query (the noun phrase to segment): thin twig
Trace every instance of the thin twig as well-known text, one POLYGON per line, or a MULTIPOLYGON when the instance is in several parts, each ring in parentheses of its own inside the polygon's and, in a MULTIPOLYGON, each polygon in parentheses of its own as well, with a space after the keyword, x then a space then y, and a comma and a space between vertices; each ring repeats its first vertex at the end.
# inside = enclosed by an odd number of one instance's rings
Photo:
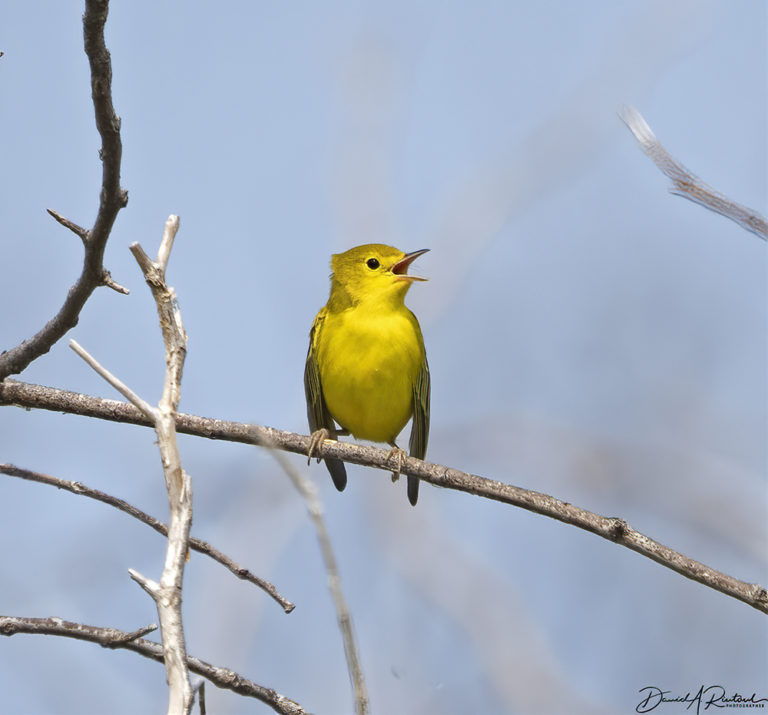
MULTIPOLYGON (((156 601, 161 597, 160 586, 157 582, 144 576, 144 575, 134 569, 129 568, 128 571, 131 578, 151 597, 156 601)), ((172 710, 169 706, 169 712, 172 710)))
MULTIPOLYGON (((108 648, 120 648, 132 651, 157 662, 163 663, 163 645, 140 638, 132 638, 133 634, 112 628, 104 628, 65 621, 59 618, 33 618, 0 616, 0 635, 10 636, 20 633, 62 636, 92 642, 108 648)), ((306 710, 295 702, 278 693, 274 690, 257 684, 228 669, 212 665, 195 657, 188 656, 186 662, 189 670, 205 678, 219 688, 230 690, 244 696, 255 698, 269 706, 276 712, 285 715, 308 715, 306 710)))
POLYGON ((124 636, 117 636, 117 635, 108 642, 103 644, 105 647, 116 648, 142 637, 158 629, 158 624, 153 623, 125 634, 124 636))
POLYGON ((193 685, 193 691, 197 698, 199 703, 200 715, 206 715, 207 711, 206 707, 205 694, 205 680, 200 680, 197 684, 193 685))
POLYGON ((674 159, 659 141, 641 114, 634 107, 624 106, 619 112, 619 116, 633 134, 642 150, 673 183, 670 192, 699 204, 712 211, 731 219, 742 227, 768 241, 768 221, 758 212, 735 202, 706 184, 684 166, 674 159))
POLYGON ((115 282, 108 270, 104 269, 102 275, 102 284, 105 286, 110 288, 115 291, 124 295, 129 295, 131 290, 115 282))
POLYGON ((172 214, 166 221, 156 263, 164 279, 166 271, 170 253, 176 235, 178 231, 180 221, 178 216, 172 214))
POLYGON ((364 715, 369 712, 369 704, 367 690, 356 643, 350 612, 343 594, 338 566, 323 516, 323 509, 315 485, 290 462, 283 453, 274 449, 269 450, 307 504, 308 511, 317 535, 328 580, 328 585, 335 607, 351 684, 353 688, 356 715, 364 715))
MULTIPOLYGON (((125 501, 75 481, 61 479, 8 464, 0 463, 0 473, 19 478, 52 486, 108 504, 146 524, 162 535, 167 536, 168 526, 125 501)), ((288 613, 294 611, 295 605, 281 595, 273 584, 257 576, 231 559, 207 542, 190 536, 189 543, 190 548, 211 558, 221 564, 240 579, 248 581, 260 588, 270 596, 288 613)))
MULTIPOLYGON (((59 312, 32 337, 0 354, 0 380, 9 375, 21 373, 34 359, 48 352, 55 343, 77 324, 80 312, 95 289, 104 284, 103 261, 105 247, 119 210, 127 205, 127 192, 120 187, 120 173, 122 149, 120 134, 120 121, 114 110, 111 94, 112 71, 110 55, 104 41, 104 27, 108 12, 108 0, 87 0, 83 21, 85 50, 90 64, 92 98, 97 128, 101 138, 102 181, 98 213, 93 226, 87 233, 82 272, 70 290, 59 312)), ((63 224, 73 230, 75 223, 63 224)), ((59 219, 54 211, 54 218, 59 219)))
MULTIPOLYGON (((684 576, 739 600, 764 613, 768 613, 768 592, 763 586, 742 581, 710 568, 651 539, 632 529, 621 519, 604 517, 544 494, 408 457, 403 463, 401 474, 414 476, 441 487, 462 491, 529 510, 575 526, 622 545, 675 571, 684 576)), ((0 403, 27 408, 36 408, 81 415, 123 423, 152 426, 145 416, 132 405, 43 386, 23 383, 7 379, 0 383, 0 403)), ((281 450, 306 455, 310 445, 310 437, 268 427, 207 418, 179 413, 176 418, 179 432, 211 439, 274 447, 281 450)), ((315 456, 336 458, 348 462, 388 470, 389 450, 337 441, 325 441, 318 445, 315 456)))
POLYGON ((59 223, 77 235, 87 248, 89 234, 88 230, 83 228, 65 217, 53 209, 49 208, 45 210, 59 223))
POLYGON ((105 368, 78 343, 73 338, 69 342, 70 348, 75 352, 95 371, 135 406, 150 420, 154 421, 156 418, 156 410, 113 374, 105 368))

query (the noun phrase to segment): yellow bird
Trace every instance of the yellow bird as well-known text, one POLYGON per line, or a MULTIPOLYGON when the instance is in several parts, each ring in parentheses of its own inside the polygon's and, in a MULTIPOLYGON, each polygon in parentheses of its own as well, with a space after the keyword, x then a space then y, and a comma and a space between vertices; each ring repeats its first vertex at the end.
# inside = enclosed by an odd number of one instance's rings
MULTIPOLYGON (((407 253, 383 244, 367 244, 331 257, 331 287, 328 302, 318 313, 312 326, 304 377, 308 419, 312 436, 309 457, 321 440, 349 434, 360 439, 387 443, 393 447, 390 453, 398 461, 393 480, 398 478, 403 451, 394 442, 409 419, 413 418, 409 447, 411 456, 423 459, 426 455, 430 415, 430 377, 422 334, 416 318, 403 302, 412 282, 427 280, 406 274, 410 264, 429 249, 407 253)), ((338 490, 345 489, 347 479, 344 464, 340 460, 326 459, 326 465, 338 490)), ((420 480, 409 475, 407 491, 410 504, 416 505, 420 480)))

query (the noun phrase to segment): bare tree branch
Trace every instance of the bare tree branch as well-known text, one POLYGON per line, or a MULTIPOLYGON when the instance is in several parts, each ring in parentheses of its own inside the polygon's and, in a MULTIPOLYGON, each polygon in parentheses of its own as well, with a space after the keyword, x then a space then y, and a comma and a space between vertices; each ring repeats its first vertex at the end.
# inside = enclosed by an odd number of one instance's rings
MULTIPOLYGON (((163 645, 136 636, 140 631, 128 633, 112 628, 104 628, 66 621, 59 618, 33 618, 0 616, 0 635, 10 636, 20 633, 62 636, 92 642, 108 648, 120 648, 129 650, 161 663, 163 662, 163 645)), ((217 687, 230 690, 239 694, 257 699, 269 706, 276 712, 285 715, 308 715, 307 711, 295 702, 278 693, 274 690, 257 684, 228 669, 212 665, 195 657, 187 656, 186 663, 190 671, 206 678, 217 687)))
MULTIPOLYGON (((673 570, 684 576, 739 600, 764 613, 768 613, 768 591, 763 586, 742 581, 710 568, 653 540, 634 530, 622 519, 602 516, 544 494, 408 457, 403 463, 401 473, 417 477, 436 486, 462 491, 529 510, 572 525, 624 546, 673 570)), ((0 403, 27 408, 37 408, 88 416, 117 422, 151 426, 148 420, 132 405, 43 386, 29 384, 7 379, 0 384, 0 403)), ((306 455, 310 444, 310 437, 268 427, 213 419, 179 413, 176 418, 179 432, 207 438, 272 447, 285 451, 306 455)), ((325 441, 319 445, 314 456, 335 458, 348 462, 390 471, 388 465, 389 450, 343 442, 325 441)))
MULTIPOLYGON (((149 526, 162 535, 167 536, 168 526, 125 501, 90 487, 79 482, 61 479, 8 464, 0 463, 0 472, 9 476, 49 485, 108 504, 126 513, 149 526)), ((190 536, 189 546, 194 550, 210 557, 221 564, 240 579, 248 581, 259 587, 269 595, 288 613, 294 611, 295 605, 281 595, 273 584, 257 576, 247 569, 241 566, 207 542, 190 536)))
POLYGON ((187 658, 181 607, 184 570, 193 512, 191 478, 182 468, 176 435, 176 415, 180 396, 187 341, 175 292, 165 283, 165 269, 174 237, 179 225, 178 216, 171 215, 166 223, 159 253, 158 264, 150 265, 145 253, 137 242, 130 247, 140 266, 155 301, 166 353, 166 367, 163 391, 157 408, 154 412, 154 425, 157 436, 170 507, 170 516, 165 563, 159 584, 145 579, 134 571, 129 572, 152 596, 158 609, 169 689, 168 715, 190 714, 194 701, 194 695, 186 664, 187 658))
POLYGON ((370 711, 366 685, 358 652, 350 613, 341 586, 341 578, 333 549, 323 516, 323 509, 314 484, 307 478, 278 450, 272 449, 270 451, 307 504, 309 514, 315 528, 323 559, 324 564, 341 634, 350 679, 353 689, 356 715, 365 715, 370 711))
POLYGON ((735 202, 706 184, 681 164, 675 160, 658 140, 641 114, 634 107, 623 106, 618 115, 633 134, 643 152, 649 156, 657 166, 674 183, 670 192, 699 204, 732 220, 748 231, 752 232, 768 241, 768 223, 760 213, 735 202))
POLYGON ((98 213, 94 225, 83 238, 81 228, 54 212, 49 212, 61 223, 80 235, 85 245, 83 269, 80 276, 70 290, 59 312, 37 333, 17 346, 0 354, 0 380, 9 375, 20 373, 34 360, 47 352, 65 334, 78 323, 79 315, 86 302, 96 288, 102 285, 120 289, 103 267, 104 249, 119 210, 127 205, 127 193, 120 186, 120 172, 122 148, 120 133, 120 120, 114 110, 111 94, 111 58, 104 41, 104 27, 108 12, 108 0, 86 0, 86 9, 83 18, 85 51, 90 63, 92 97, 97 128, 101 138, 102 183, 98 213))
MULTIPOLYGON (((187 337, 183 327, 179 305, 174 292, 165 282, 165 266, 150 260, 137 242, 130 247, 141 268, 155 300, 166 352, 166 367, 163 391, 158 407, 153 408, 101 365, 72 339, 69 345, 100 375, 134 404, 154 425, 169 499, 170 514, 165 563, 159 584, 130 568, 128 573, 155 601, 159 616, 169 691, 168 715, 189 715, 194 702, 194 694, 186 666, 186 650, 181 607, 184 568, 188 550, 188 541, 192 518, 192 487, 190 478, 182 468, 176 437, 176 413, 180 396, 187 337)), ((178 217, 172 215, 166 223, 160 253, 165 263, 179 224, 178 217)))
POLYGON ((98 374, 132 401, 135 407, 154 425, 169 498, 170 518, 164 569, 159 583, 132 569, 128 570, 130 575, 155 601, 159 616, 169 691, 168 715, 189 715, 195 699, 186 665, 186 649, 181 612, 183 576, 192 516, 192 494, 191 481, 181 466, 175 435, 175 406, 163 402, 172 391, 167 386, 168 381, 181 378, 181 370, 173 364, 175 359, 168 353, 166 359, 166 382, 159 408, 153 408, 99 363, 75 341, 71 340, 70 345, 98 374))

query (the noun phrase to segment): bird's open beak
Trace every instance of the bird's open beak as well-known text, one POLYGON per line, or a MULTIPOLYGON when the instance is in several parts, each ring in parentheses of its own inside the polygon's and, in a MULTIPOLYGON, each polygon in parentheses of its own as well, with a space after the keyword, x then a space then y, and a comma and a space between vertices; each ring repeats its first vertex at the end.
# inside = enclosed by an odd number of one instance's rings
POLYGON ((396 280, 412 282, 410 281, 426 281, 426 278, 415 276, 407 275, 408 268, 413 261, 417 258, 430 250, 431 249, 422 249, 407 254, 399 261, 391 266, 390 271, 397 276, 396 280))

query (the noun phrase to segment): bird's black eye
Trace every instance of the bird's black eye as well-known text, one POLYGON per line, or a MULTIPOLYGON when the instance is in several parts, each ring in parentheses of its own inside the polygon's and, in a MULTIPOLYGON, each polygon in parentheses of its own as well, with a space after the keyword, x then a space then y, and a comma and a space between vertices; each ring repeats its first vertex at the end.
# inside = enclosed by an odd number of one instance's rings
POLYGON ((366 261, 366 265, 372 270, 373 270, 377 269, 380 265, 379 261, 375 258, 370 258, 366 261))

